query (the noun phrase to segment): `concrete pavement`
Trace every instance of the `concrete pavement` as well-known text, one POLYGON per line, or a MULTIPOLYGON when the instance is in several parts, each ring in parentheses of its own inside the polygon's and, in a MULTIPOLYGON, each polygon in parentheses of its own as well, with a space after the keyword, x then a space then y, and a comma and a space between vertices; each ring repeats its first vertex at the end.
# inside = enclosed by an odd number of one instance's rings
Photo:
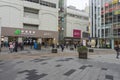
POLYGON ((7 51, 5 51, 1 52, 0 57, 0 80, 120 80, 120 59, 116 59, 115 57, 116 55, 114 51, 115 50, 107 50, 103 50, 99 49, 98 55, 95 51, 95 53, 89 53, 88 59, 80 59, 78 58, 78 54, 76 50, 72 51, 71 51, 68 49, 66 49, 63 53, 59 48, 58 53, 51 53, 51 49, 42 49, 41 51, 35 50, 25 49, 27 50, 12 53, 12 54, 7 51), (106 54, 105 51, 107 51, 108 52, 106 54), (112 53, 109 53, 110 51, 112 53))

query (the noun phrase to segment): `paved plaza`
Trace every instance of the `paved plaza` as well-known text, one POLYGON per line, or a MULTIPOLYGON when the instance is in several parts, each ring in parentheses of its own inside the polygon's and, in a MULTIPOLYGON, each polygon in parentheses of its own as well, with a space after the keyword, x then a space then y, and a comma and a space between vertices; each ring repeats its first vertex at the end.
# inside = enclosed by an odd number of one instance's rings
MULTIPOLYGON (((50 53, 48 49, 47 51, 42 50, 41 53, 39 51, 33 50, 28 50, 26 51, 20 51, 17 53, 9 53, 6 51, 1 52, 0 59, 0 80, 120 80, 120 59, 116 59, 115 57, 116 55, 115 53, 111 54, 111 53, 102 54, 102 49, 101 51, 101 55, 99 51, 98 53, 100 54, 89 54, 89 55, 88 59, 79 59, 78 56, 77 52, 74 50, 75 51, 66 50, 63 52, 59 51, 58 53, 50 53)), ((111 50, 106 50, 109 51, 111 50)), ((112 53, 112 50, 111 51, 112 53)))

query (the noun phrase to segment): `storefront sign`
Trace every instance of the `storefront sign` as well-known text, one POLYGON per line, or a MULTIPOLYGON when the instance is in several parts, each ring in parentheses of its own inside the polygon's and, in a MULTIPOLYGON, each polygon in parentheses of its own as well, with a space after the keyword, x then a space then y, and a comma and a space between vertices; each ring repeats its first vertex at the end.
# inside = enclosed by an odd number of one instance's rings
POLYGON ((21 34, 21 30, 17 29, 18 30, 15 30, 14 34, 16 35, 20 35, 21 34))
POLYGON ((73 37, 80 38, 81 38, 81 30, 78 30, 74 29, 73 32, 73 37))
POLYGON ((15 30, 14 34, 17 35, 22 35, 20 34, 27 35, 34 35, 35 33, 35 31, 29 30, 22 30, 19 29, 15 30))
POLYGON ((119 2, 119 0, 113 0, 112 3, 113 4, 115 4, 119 2))
POLYGON ((35 33, 35 31, 29 30, 21 30, 21 34, 28 35, 34 35, 35 33))
POLYGON ((46 32, 47 33, 42 34, 46 36, 47 35, 48 36, 49 34, 49 36, 53 34, 46 32))
POLYGON ((105 3, 105 7, 108 7, 109 5, 109 3, 105 3))
POLYGON ((116 15, 120 14, 120 10, 118 10, 114 12, 114 15, 116 15))

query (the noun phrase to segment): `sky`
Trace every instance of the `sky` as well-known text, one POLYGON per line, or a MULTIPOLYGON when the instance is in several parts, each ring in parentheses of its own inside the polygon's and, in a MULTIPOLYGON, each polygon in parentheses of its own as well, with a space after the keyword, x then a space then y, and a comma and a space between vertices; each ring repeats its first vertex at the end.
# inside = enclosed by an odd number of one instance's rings
POLYGON ((86 4, 89 5, 89 0, 67 0, 67 6, 71 5, 76 7, 78 9, 83 10, 84 9, 86 4))

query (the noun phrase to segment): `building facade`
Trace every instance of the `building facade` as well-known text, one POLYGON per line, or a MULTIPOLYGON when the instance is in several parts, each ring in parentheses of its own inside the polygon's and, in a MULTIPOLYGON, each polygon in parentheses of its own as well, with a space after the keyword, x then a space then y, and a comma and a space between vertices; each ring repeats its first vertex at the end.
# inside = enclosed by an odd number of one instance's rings
POLYGON ((114 49, 114 45, 119 44, 120 44, 120 38, 119 34, 120 36, 119 32, 120 34, 119 25, 119 15, 120 15, 119 11, 119 7, 120 3, 119 0, 90 0, 90 17, 91 23, 90 21, 91 31, 91 41, 93 41, 93 38, 96 44, 96 47, 105 48, 110 48, 114 49))
POLYGON ((2 25, 1 31, 2 41, 8 41, 6 42, 13 40, 18 40, 18 42, 26 41, 29 42, 30 40, 35 41, 42 43, 48 43, 46 44, 57 43, 58 41, 58 8, 59 10, 58 5, 59 5, 58 2, 60 0, 0 0, 0 11, 1 27, 2 25))
POLYGON ((89 0, 89 4, 90 8, 89 6, 89 11, 90 25, 90 35, 91 47, 97 47, 98 43, 98 37, 99 39, 98 34, 98 29, 101 25, 101 18, 100 13, 101 9, 100 11, 101 7, 101 0, 89 0))
POLYGON ((64 30, 64 39, 66 43, 79 43, 80 42, 84 44, 82 45, 87 45, 88 40, 89 36, 89 31, 88 33, 89 29, 88 27, 89 21, 88 13, 87 13, 83 11, 79 10, 72 6, 68 6, 70 7, 67 7, 66 14, 66 24, 64 30))

